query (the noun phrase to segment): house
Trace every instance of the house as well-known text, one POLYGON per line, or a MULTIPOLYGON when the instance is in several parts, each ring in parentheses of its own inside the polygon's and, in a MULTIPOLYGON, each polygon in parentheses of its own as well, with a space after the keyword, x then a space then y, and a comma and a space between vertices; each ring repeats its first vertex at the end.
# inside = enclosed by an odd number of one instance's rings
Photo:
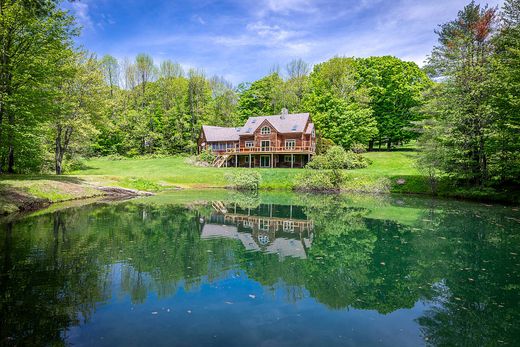
POLYGON ((251 117, 247 121, 244 126, 235 128, 210 126, 203 126, 198 141, 198 147, 199 153, 208 149, 218 156, 213 165, 220 167, 224 166, 245 167, 259 167, 266 168, 285 167, 289 168, 304 167, 315 153, 316 145, 316 134, 314 126, 309 113, 290 114, 284 109, 280 115, 251 117))
POLYGON ((236 204, 226 206, 223 202, 213 202, 214 211, 208 218, 203 220, 201 239, 223 238, 239 240, 247 251, 258 251, 267 253, 278 254, 281 258, 290 257, 306 259, 308 250, 312 247, 314 225, 313 221, 309 219, 301 206, 285 205, 261 204, 255 208, 242 208, 236 204))

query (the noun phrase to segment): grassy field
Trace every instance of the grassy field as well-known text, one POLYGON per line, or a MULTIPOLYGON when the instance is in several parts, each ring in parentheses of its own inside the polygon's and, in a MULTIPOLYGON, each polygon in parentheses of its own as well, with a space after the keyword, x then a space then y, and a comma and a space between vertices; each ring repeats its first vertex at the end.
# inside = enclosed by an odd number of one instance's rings
MULTIPOLYGON (((0 214, 15 211, 25 206, 33 204, 50 203, 92 197, 100 194, 95 186, 115 186, 153 192, 167 191, 171 189, 184 188, 200 189, 205 188, 221 188, 227 186, 226 174, 239 170, 252 170, 245 168, 227 168, 197 167, 187 163, 187 157, 148 158, 139 158, 115 160, 107 158, 97 158, 86 161, 84 168, 63 176, 47 175, 32 176, 14 175, 0 175, 0 214)), ((347 171, 347 181, 344 187, 344 191, 378 193, 403 193, 430 194, 430 189, 427 179, 421 175, 415 164, 417 153, 412 150, 387 152, 372 152, 363 154, 373 162, 366 168, 347 171)), ((291 190, 302 169, 254 169, 262 175, 260 190, 291 190)), ((499 193, 481 190, 462 190, 450 186, 441 182, 438 193, 442 196, 483 200, 506 201, 515 203, 519 201, 518 193, 505 192, 499 193)))
MULTIPOLYGON (((226 174, 238 170, 251 170, 246 168, 226 168, 198 167, 188 164, 185 157, 167 157, 169 158, 112 160, 105 158, 92 159, 86 162, 86 168, 71 173, 74 177, 95 183, 107 185, 116 185, 124 187, 145 190, 157 191, 174 187, 193 188, 226 187, 226 174)), ((378 179, 385 178, 391 180, 395 177, 418 177, 418 173, 414 165, 415 152, 372 152, 365 155, 372 160, 372 164, 367 168, 349 171, 350 181, 355 185, 371 184, 378 179)), ((298 169, 254 169, 261 173, 262 179, 260 189, 291 190, 295 179, 302 170, 298 169)))

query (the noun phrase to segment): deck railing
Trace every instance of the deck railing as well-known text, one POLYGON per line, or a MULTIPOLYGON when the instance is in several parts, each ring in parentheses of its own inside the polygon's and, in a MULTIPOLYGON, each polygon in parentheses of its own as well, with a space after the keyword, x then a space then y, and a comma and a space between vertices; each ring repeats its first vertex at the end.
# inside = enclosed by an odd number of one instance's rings
POLYGON ((273 152, 285 152, 290 153, 299 152, 303 152, 308 153, 306 152, 314 153, 315 149, 314 146, 307 145, 303 146, 294 146, 290 147, 280 146, 281 147, 273 146, 267 146, 241 147, 227 148, 226 153, 230 154, 251 153, 268 152, 266 153, 273 152))

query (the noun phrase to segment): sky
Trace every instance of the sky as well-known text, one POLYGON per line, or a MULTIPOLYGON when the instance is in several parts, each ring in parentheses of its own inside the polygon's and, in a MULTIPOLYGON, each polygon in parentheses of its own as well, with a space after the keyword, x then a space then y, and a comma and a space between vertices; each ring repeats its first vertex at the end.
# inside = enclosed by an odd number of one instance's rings
MULTIPOLYGON (((81 0, 62 5, 76 15, 78 24, 83 28, 77 43, 100 56, 109 54, 119 59, 133 59, 139 53, 149 53, 157 64, 166 59, 170 59, 181 64, 185 69, 194 68, 203 69, 207 76, 219 75, 236 85, 242 82, 253 81, 264 76, 277 65, 282 73, 290 60, 301 58, 312 65, 325 61, 335 56, 351 56, 360 57, 390 55, 421 65, 436 43, 435 29, 439 25, 455 18, 457 14, 469 1, 451 0, 345 0, 341 1, 323 0, 199 0, 195 1, 171 0, 81 0)), ((488 0, 490 6, 501 6, 502 0, 488 0)))

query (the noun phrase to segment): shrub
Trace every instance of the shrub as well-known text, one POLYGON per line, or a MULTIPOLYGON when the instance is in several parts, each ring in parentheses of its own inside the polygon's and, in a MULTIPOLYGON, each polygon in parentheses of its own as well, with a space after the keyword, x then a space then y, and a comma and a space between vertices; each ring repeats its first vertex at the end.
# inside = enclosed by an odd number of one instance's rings
POLYGON ((341 169, 354 169, 367 167, 370 163, 368 159, 359 154, 355 153, 351 151, 346 151, 340 146, 332 146, 326 153, 321 155, 317 155, 308 163, 306 167, 312 169, 325 170, 330 169, 334 170, 341 169))
POLYGON ((351 151, 358 154, 365 153, 367 150, 367 146, 363 145, 365 144, 358 143, 354 143, 350 148, 351 151))
POLYGON ((294 189, 301 191, 326 192, 339 191, 346 180, 345 174, 339 170, 305 170, 300 174, 296 176, 294 189))
POLYGON ((80 157, 71 157, 73 158, 68 158, 65 162, 64 160, 63 171, 66 172, 76 171, 86 169, 89 167, 86 164, 84 159, 80 157))
POLYGON ((239 170, 241 171, 230 172, 225 175, 226 179, 228 182, 228 187, 239 190, 257 190, 261 181, 261 177, 260 173, 256 171, 246 170, 239 170))
POLYGON ((335 146, 334 142, 331 140, 326 138, 318 137, 317 140, 316 146, 316 150, 317 154, 323 154, 327 152, 331 147, 335 146))
POLYGON ((211 151, 210 149, 208 149, 201 151, 201 152, 197 157, 197 161, 200 162, 204 163, 211 164, 213 163, 216 157, 211 151))

